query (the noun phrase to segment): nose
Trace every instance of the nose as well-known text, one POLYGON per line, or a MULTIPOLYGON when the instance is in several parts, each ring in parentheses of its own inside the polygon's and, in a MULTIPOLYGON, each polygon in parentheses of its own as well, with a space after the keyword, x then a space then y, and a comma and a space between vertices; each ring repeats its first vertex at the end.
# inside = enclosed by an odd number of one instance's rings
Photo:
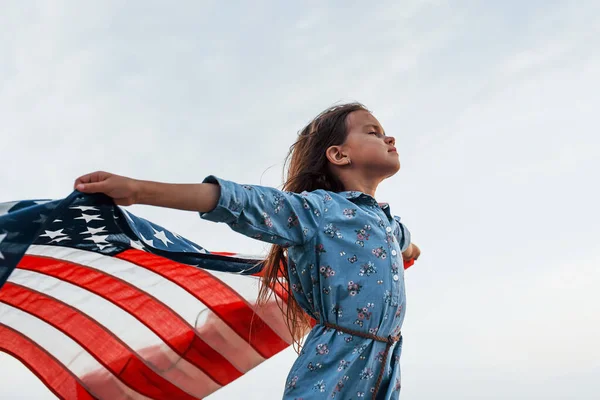
POLYGON ((391 136, 386 136, 385 143, 389 145, 390 143, 393 147, 395 144, 395 138, 391 136))

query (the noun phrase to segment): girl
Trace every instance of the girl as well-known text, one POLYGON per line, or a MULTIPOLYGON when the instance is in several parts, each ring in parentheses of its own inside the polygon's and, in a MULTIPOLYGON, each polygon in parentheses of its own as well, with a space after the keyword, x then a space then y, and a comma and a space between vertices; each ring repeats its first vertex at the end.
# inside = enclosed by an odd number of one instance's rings
POLYGON ((270 289, 281 279, 291 288, 285 315, 293 338, 297 343, 310 330, 298 358, 289 373, 283 399, 357 398, 398 399, 400 389, 400 372, 399 361, 402 345, 401 328, 405 313, 405 295, 403 259, 418 259, 421 250, 410 241, 410 234, 397 216, 393 216, 388 205, 375 201, 375 190, 383 180, 394 175, 401 168, 393 137, 387 136, 376 118, 361 104, 353 103, 333 107, 321 113, 300 132, 286 159, 290 161, 283 191, 255 185, 241 185, 209 175, 202 184, 170 184, 136 180, 103 172, 84 175, 76 180, 75 189, 85 193, 105 193, 121 205, 145 204, 199 212, 202 219, 226 223, 237 232, 273 244, 264 266, 260 296, 265 301, 270 289))

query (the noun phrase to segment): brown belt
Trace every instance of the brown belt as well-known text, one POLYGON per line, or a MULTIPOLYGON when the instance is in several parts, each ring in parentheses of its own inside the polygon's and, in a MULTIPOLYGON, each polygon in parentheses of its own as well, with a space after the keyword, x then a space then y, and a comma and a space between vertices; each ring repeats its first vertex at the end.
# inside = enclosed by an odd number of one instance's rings
POLYGON ((385 368, 385 364, 390 349, 392 345, 399 341, 401 337, 400 332, 398 335, 385 337, 363 332, 353 330, 333 324, 326 322, 321 323, 326 327, 352 335, 374 340, 379 342, 383 342, 387 343, 383 356, 382 366, 379 373, 372 399, 375 400, 380 385, 382 381, 385 368))

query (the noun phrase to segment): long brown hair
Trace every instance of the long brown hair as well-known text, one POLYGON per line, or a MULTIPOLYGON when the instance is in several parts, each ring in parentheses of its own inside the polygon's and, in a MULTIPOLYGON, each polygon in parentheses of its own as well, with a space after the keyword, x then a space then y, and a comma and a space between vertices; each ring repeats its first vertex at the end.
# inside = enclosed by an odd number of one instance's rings
MULTIPOLYGON (((369 111, 361 103, 349 103, 331 107, 322 112, 298 133, 298 137, 296 141, 290 148, 285 160, 288 165, 287 174, 282 190, 295 193, 308 192, 320 189, 336 192, 344 191, 343 183, 331 173, 325 152, 328 147, 343 144, 347 136, 347 128, 346 119, 351 112, 361 110, 369 111)), ((292 337, 294 344, 299 346, 301 338, 306 334, 311 327, 311 319, 300 306, 289 289, 289 276, 287 268, 287 256, 283 246, 273 245, 264 263, 258 300, 259 305, 267 302, 272 293, 271 289, 280 288, 285 292, 287 299, 287 305, 283 300, 278 303, 279 307, 285 314, 286 324, 292 337)))

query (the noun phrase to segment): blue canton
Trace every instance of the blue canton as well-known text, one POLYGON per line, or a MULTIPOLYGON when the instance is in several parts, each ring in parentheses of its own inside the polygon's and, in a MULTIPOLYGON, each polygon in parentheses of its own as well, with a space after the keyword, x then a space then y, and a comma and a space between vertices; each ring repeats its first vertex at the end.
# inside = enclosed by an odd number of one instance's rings
POLYGON ((163 256, 178 262, 206 269, 243 274, 252 274, 258 272, 262 266, 254 260, 220 256, 211 254, 201 247, 177 234, 147 220, 138 217, 115 205, 112 199, 104 195, 87 195, 74 191, 67 198, 60 200, 29 200, 6 203, 0 203, 0 289, 31 245, 64 247, 95 252, 109 256, 114 256, 126 250, 137 249, 163 256))

